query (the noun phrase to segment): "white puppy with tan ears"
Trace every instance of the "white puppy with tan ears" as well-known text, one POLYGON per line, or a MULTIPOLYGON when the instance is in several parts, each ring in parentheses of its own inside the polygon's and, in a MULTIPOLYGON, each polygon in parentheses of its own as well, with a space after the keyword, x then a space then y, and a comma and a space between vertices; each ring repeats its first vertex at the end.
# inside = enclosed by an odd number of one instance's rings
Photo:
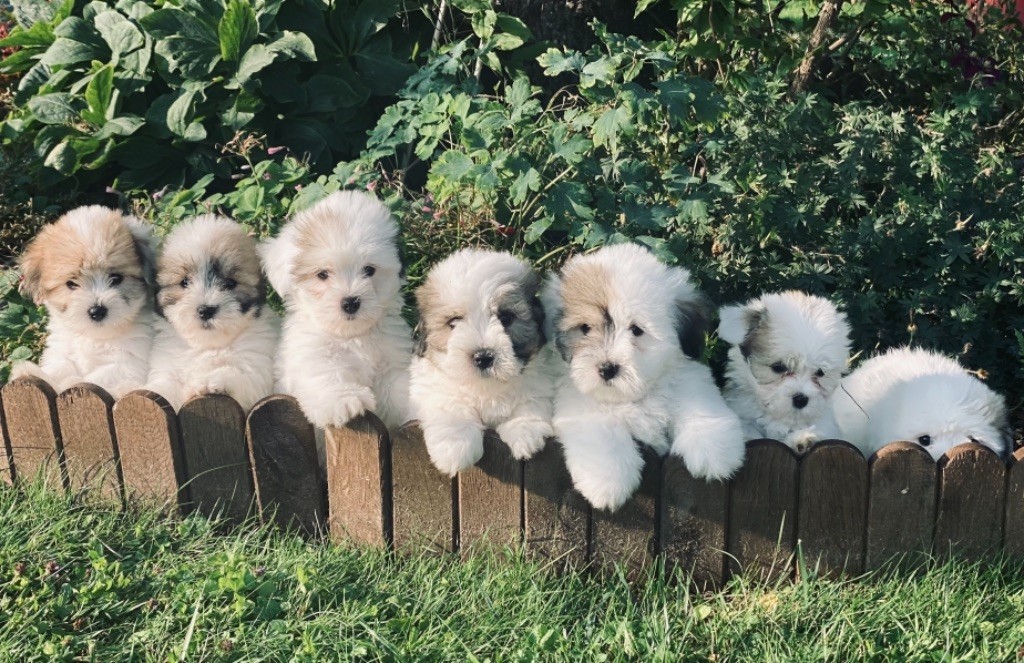
POLYGON ((708 367, 696 360, 702 353, 707 322, 706 306, 689 279, 688 270, 663 264, 654 255, 635 244, 620 244, 571 259, 545 289, 545 308, 552 317, 556 342, 567 364, 556 395, 554 425, 575 485, 594 507, 613 510, 625 502, 640 484, 643 459, 634 439, 662 454, 670 452, 681 457, 694 477, 725 480, 741 467, 746 450, 741 424, 718 390, 708 367))
POLYGON ((1010 438, 1006 407, 1003 398, 969 373, 954 359, 925 349, 901 347, 869 359, 844 380, 834 399, 834 411, 844 439, 856 445, 869 457, 887 444, 897 441, 917 442, 937 460, 955 446, 966 443, 979 443, 1002 455, 1007 453, 1010 438))
POLYGON ((718 336, 732 345, 728 354, 726 400, 743 421, 745 435, 749 438, 768 438, 780 440, 799 453, 806 452, 816 441, 839 438, 840 433, 832 412, 831 399, 847 367, 850 349, 850 329, 845 315, 826 299, 796 291, 763 295, 742 305, 727 306, 720 309, 718 336))
POLYGON ((420 421, 428 452, 435 466, 452 476, 476 463, 483 455, 483 435, 485 428, 494 428, 516 459, 528 459, 544 446, 545 438, 553 435, 551 421, 554 384, 553 368, 543 329, 544 313, 538 295, 542 280, 526 262, 506 253, 464 248, 432 268, 416 293, 420 317, 416 354, 411 367, 410 398, 414 414, 420 421))
POLYGON ((408 420, 408 370, 412 352, 411 330, 401 316, 402 301, 400 290, 403 280, 397 242, 398 228, 387 207, 374 197, 363 192, 347 191, 332 194, 307 209, 296 214, 276 237, 263 243, 260 248, 264 271, 288 309, 276 364, 277 389, 295 397, 309 420, 318 427, 341 426, 367 411, 373 411, 392 429, 408 420))
POLYGON ((147 388, 160 394, 177 410, 193 396, 218 393, 230 395, 247 412, 258 401, 273 392, 273 360, 278 334, 276 315, 264 307, 265 293, 255 242, 241 225, 224 217, 206 215, 187 220, 176 226, 166 238, 158 262, 157 310, 165 319, 158 327, 147 388))
POLYGON ((39 364, 21 361, 12 371, 12 377, 34 375, 47 381, 59 392, 81 381, 96 384, 116 398, 143 386, 148 372, 153 331, 152 292, 155 241, 150 227, 139 220, 103 206, 87 206, 72 210, 52 224, 45 226, 27 247, 20 264, 22 272, 21 290, 38 304, 45 305, 49 315, 48 338, 39 364))

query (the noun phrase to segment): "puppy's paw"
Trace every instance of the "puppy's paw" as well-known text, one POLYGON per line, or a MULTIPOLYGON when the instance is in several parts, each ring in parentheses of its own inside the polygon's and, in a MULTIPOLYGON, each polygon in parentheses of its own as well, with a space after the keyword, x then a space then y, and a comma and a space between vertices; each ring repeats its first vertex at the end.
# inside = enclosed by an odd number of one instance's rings
POLYGON ((375 409, 376 403, 373 393, 369 388, 347 390, 335 395, 314 412, 311 418, 312 423, 323 428, 330 426, 337 427, 345 426, 348 422, 364 413, 375 409))
POLYGON ((684 428, 678 431, 672 446, 672 453, 682 457, 690 473, 696 478, 719 479, 727 479, 733 476, 743 464, 745 453, 745 443, 739 421, 733 417, 704 417, 697 421, 692 421, 684 428))
POLYGON ((606 467, 601 471, 573 474, 573 484, 595 509, 603 509, 613 512, 623 505, 633 494, 639 486, 641 481, 641 472, 632 468, 616 467, 606 467))
POLYGON ((807 453, 814 444, 822 439, 820 435, 814 429, 803 429, 790 432, 783 441, 786 444, 799 454, 807 453))
POLYGON ((546 437, 554 436, 553 428, 549 422, 535 418, 520 417, 511 419, 498 426, 496 430, 501 439, 509 446, 514 458, 522 461, 530 458, 544 447, 546 437))
POLYGON ((433 463, 441 472, 453 477, 461 471, 469 468, 479 462, 483 455, 483 432, 476 426, 468 423, 463 425, 447 425, 440 429, 424 428, 424 435, 429 455, 433 463))

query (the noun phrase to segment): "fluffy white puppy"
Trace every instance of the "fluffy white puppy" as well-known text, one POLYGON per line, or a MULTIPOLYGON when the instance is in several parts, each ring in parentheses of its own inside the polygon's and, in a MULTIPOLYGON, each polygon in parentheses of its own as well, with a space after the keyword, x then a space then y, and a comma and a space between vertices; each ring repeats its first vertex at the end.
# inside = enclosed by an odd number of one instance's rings
POLYGON ((392 429, 408 420, 408 372, 412 351, 411 330, 400 315, 402 304, 400 290, 403 280, 396 239, 398 228, 387 207, 371 195, 353 190, 332 194, 293 217, 276 237, 261 244, 260 251, 265 273, 286 304, 287 312, 276 364, 277 389, 295 397, 309 420, 318 427, 341 426, 366 411, 374 411, 392 429))
POLYGON ((45 305, 49 315, 47 342, 39 364, 22 361, 13 368, 12 377, 34 375, 47 381, 59 392, 81 381, 96 384, 116 398, 144 385, 148 371, 153 332, 152 291, 155 241, 149 225, 108 207, 86 206, 72 210, 53 223, 44 227, 28 245, 20 263, 22 274, 21 290, 39 305, 45 305))
POLYGON ((527 459, 543 447, 546 438, 554 435, 551 424, 554 375, 543 329, 544 313, 538 296, 542 281, 526 262, 506 253, 464 248, 432 268, 416 293, 420 317, 415 358, 411 366, 410 399, 414 415, 420 420, 428 452, 436 467, 452 476, 478 462, 483 454, 483 431, 493 427, 517 459, 527 459))
POLYGON ((707 320, 706 304, 693 287, 686 269, 666 266, 639 245, 621 244, 571 259, 545 289, 545 308, 554 320, 554 338, 566 363, 556 394, 554 424, 575 486, 595 507, 615 510, 639 487, 643 460, 634 438, 662 455, 669 451, 682 457, 693 476, 715 479, 729 478, 741 465, 746 450, 740 421, 720 394, 707 367, 696 360, 702 352, 707 320))
POLYGON ((728 352, 726 400, 743 422, 745 435, 749 438, 768 438, 780 440, 802 454, 816 441, 838 438, 840 433, 832 412, 831 398, 847 367, 850 349, 850 329, 845 315, 826 299, 796 291, 763 295, 742 305, 725 306, 720 309, 718 335, 732 346, 728 352))
POLYGON ((193 396, 223 392, 235 399, 245 411, 273 391, 273 360, 277 337, 277 324, 273 312, 264 308, 265 294, 255 242, 242 226, 227 218, 208 215, 188 220, 176 226, 166 238, 158 261, 157 280, 157 312, 166 319, 158 324, 147 388, 160 394, 177 409, 193 396))
POLYGON ((970 374, 954 359, 924 349, 903 347, 891 350, 866 361, 843 381, 833 401, 836 418, 845 439, 858 446, 867 457, 889 443, 902 440, 920 444, 936 459, 957 445, 972 442, 984 445, 1001 455, 1006 453, 1009 440, 1009 427, 1004 399, 970 374))

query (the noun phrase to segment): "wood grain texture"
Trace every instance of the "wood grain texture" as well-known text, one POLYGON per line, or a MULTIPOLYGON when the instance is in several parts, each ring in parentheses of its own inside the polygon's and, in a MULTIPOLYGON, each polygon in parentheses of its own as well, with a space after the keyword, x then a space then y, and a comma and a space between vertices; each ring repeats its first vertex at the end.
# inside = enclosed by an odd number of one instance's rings
POLYGON ((1024 448, 1016 450, 1011 456, 1008 471, 1005 518, 1004 551, 1009 555, 1017 557, 1024 557, 1024 448))
POLYGON ((879 568, 893 561, 916 566, 925 561, 931 552, 934 529, 938 481, 937 466, 927 451, 920 445, 908 442, 898 442, 886 446, 873 455, 869 465, 869 497, 867 521, 865 567, 870 570, 879 568))
POLYGON ((6 421, 6 417, 3 406, 2 389, 0 389, 0 483, 12 486, 16 479, 16 475, 11 452, 10 441, 7 429, 6 421))
POLYGON ((293 396, 273 395, 256 404, 248 416, 246 433, 257 501, 263 519, 272 519, 279 526, 286 529, 296 527, 307 534, 314 534, 326 525, 326 503, 318 460, 314 427, 308 421, 293 396))
POLYGON ((999 550, 1002 542, 1006 487, 1006 465, 992 450, 977 444, 966 443, 952 449, 939 461, 939 494, 935 530, 935 553, 941 557, 952 555, 970 560, 980 559, 999 550))
POLYGON ((648 447, 642 446, 644 465, 640 487, 624 505, 614 512, 597 509, 592 510, 591 550, 593 563, 596 569, 609 569, 620 563, 629 579, 640 578, 659 552, 659 508, 662 478, 662 460, 648 447))
POLYGON ((209 517, 221 517, 236 523, 245 519, 251 512, 254 502, 254 488, 245 437, 245 413, 236 401, 225 394, 212 394, 192 398, 181 407, 178 417, 184 461, 190 496, 189 508, 209 517))
POLYGON ((486 550, 497 550, 509 546, 519 546, 522 541, 522 499, 523 463, 513 457, 509 448, 493 431, 486 431, 484 438, 484 453, 477 465, 459 473, 457 479, 459 550, 462 557, 486 550))
POLYGON ((396 549, 412 553, 427 551, 433 553, 449 553, 455 551, 455 484, 453 479, 441 473, 430 461, 420 426, 417 422, 410 422, 396 432, 392 441, 392 459, 394 544, 396 549))
POLYGON ((710 590, 721 586, 724 579, 729 490, 727 482, 696 479, 687 469, 683 458, 668 455, 663 464, 661 534, 660 539, 667 569, 677 569, 688 574, 699 590, 710 590))
POLYGON ((44 381, 34 377, 24 377, 13 380, 2 387, 3 404, 13 460, 20 481, 30 481, 41 475, 48 485, 66 487, 66 476, 64 472, 54 389, 44 381))
POLYGON ((138 389, 126 395, 113 405, 113 416, 126 496, 130 500, 137 500, 177 511, 188 499, 188 489, 185 485, 185 468, 179 440, 178 423, 172 407, 157 393, 138 389))
POLYGON ((105 390, 93 384, 79 384, 67 389, 58 396, 56 404, 61 433, 66 470, 71 488, 84 494, 114 500, 123 500, 123 488, 113 423, 112 408, 114 400, 105 390))
POLYGON ((382 547, 390 545, 393 540, 392 533, 391 448, 386 426, 373 413, 366 413, 342 428, 329 428, 325 431, 330 529, 332 539, 336 541, 347 540, 355 543, 382 547))
POLYGON ((548 439, 544 448, 524 465, 524 539, 527 554, 534 560, 546 562, 561 570, 582 569, 587 564, 590 507, 583 496, 574 488, 571 477, 565 463, 561 446, 553 439, 548 439))
POLYGON ((868 472, 867 461, 859 450, 848 442, 824 441, 817 444, 800 460, 797 535, 805 568, 813 574, 836 578, 846 574, 857 575, 863 571, 868 485, 868 472))
POLYGON ((788 446, 773 440, 755 440, 747 442, 747 455, 744 465, 732 482, 730 496, 730 518, 728 539, 729 573, 740 573, 756 579, 764 580, 791 576, 796 526, 798 459, 788 446))

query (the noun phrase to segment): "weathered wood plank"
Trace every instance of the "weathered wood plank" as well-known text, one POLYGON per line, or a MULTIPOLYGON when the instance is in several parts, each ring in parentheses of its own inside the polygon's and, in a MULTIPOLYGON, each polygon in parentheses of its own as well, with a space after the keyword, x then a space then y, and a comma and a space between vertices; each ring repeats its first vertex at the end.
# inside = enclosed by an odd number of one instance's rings
POLYGON ((410 422, 397 431, 393 438, 392 451, 393 507, 394 544, 396 549, 412 552, 428 551, 436 553, 455 551, 455 481, 436 469, 430 460, 418 422, 410 422))
POLYGON ((688 470, 682 458, 670 456, 663 461, 661 546, 667 568, 686 572, 700 590, 709 590, 721 586, 724 578, 728 507, 728 483, 721 481, 710 481, 694 478, 688 470))
POLYGON ((559 569, 569 570, 583 568, 587 562, 590 507, 583 496, 574 488, 571 477, 565 463, 561 446, 553 439, 549 439, 544 448, 524 465, 524 538, 527 554, 533 559, 552 563, 559 569))
POLYGON ((56 396, 51 386, 44 381, 35 377, 22 377, 3 385, 3 404, 13 460, 19 480, 29 481, 42 475, 49 486, 67 486, 63 463, 56 406, 56 396))
POLYGON ((484 453, 477 465, 459 473, 457 479, 459 550, 463 557, 484 550, 496 550, 506 546, 520 545, 522 541, 522 495, 523 463, 515 459, 507 445, 492 431, 487 431, 484 437, 484 453))
POLYGON ((157 393, 138 389, 126 395, 113 405, 113 418, 121 465, 126 497, 176 510, 188 501, 188 489, 185 485, 185 467, 180 445, 178 425, 173 408, 157 393))
POLYGON ((13 464, 10 442, 6 421, 6 417, 3 406, 2 390, 0 390, 0 481, 8 485, 13 485, 16 479, 15 468, 13 464))
POLYGON ((121 500, 124 496, 113 423, 112 408, 114 400, 106 391, 95 385, 82 383, 67 389, 58 396, 56 405, 61 432, 65 463, 71 489, 107 499, 121 500))
POLYGON ((640 487, 624 505, 614 512, 597 509, 592 509, 591 547, 593 564, 598 568, 608 569, 617 564, 621 565, 629 578, 640 578, 659 552, 658 536, 660 524, 658 519, 662 477, 662 460, 649 447, 643 446, 642 451, 645 462, 640 487))
POLYGON ((257 500, 263 519, 273 518, 275 523, 282 528, 296 527, 308 534, 316 534, 326 523, 326 505, 317 455, 315 429, 308 421, 293 396, 273 395, 257 403, 248 416, 246 432, 257 500))
POLYGON ((245 413, 236 401, 225 394, 212 394, 192 398, 182 406, 178 413, 181 442, 190 497, 189 508, 209 517, 222 517, 234 523, 244 520, 251 512, 254 500, 253 480, 245 438, 245 413))
POLYGON ((730 495, 730 518, 728 540, 729 572, 763 580, 791 576, 795 540, 797 495, 798 459, 790 448, 775 440, 755 440, 747 443, 747 456, 744 465, 733 480, 730 495))
POLYGON ((895 560, 911 565, 920 564, 930 555, 934 530, 938 477, 936 464, 927 451, 916 443, 898 442, 882 448, 870 459, 869 470, 870 479, 865 566, 870 570, 877 569, 895 560))
POLYGON ((868 472, 867 461, 859 450, 848 442, 824 441, 813 446, 800 461, 797 536, 806 570, 815 574, 836 578, 846 574, 857 575, 863 571, 868 485, 868 472))
POLYGON ((330 530, 332 539, 336 541, 347 540, 357 543, 384 547, 392 543, 391 445, 386 426, 373 413, 366 413, 342 428, 328 428, 325 432, 328 486, 330 530))
POLYGON ((1005 519, 1004 549, 1007 554, 1017 557, 1024 557, 1024 447, 1017 450, 1011 455, 1008 473, 1005 519))
POLYGON ((1006 468, 1004 462, 991 450, 978 444, 966 443, 951 449, 939 462, 939 494, 935 530, 935 553, 940 556, 953 555, 967 559, 979 559, 1000 549, 1002 542, 1006 484, 1006 468))

